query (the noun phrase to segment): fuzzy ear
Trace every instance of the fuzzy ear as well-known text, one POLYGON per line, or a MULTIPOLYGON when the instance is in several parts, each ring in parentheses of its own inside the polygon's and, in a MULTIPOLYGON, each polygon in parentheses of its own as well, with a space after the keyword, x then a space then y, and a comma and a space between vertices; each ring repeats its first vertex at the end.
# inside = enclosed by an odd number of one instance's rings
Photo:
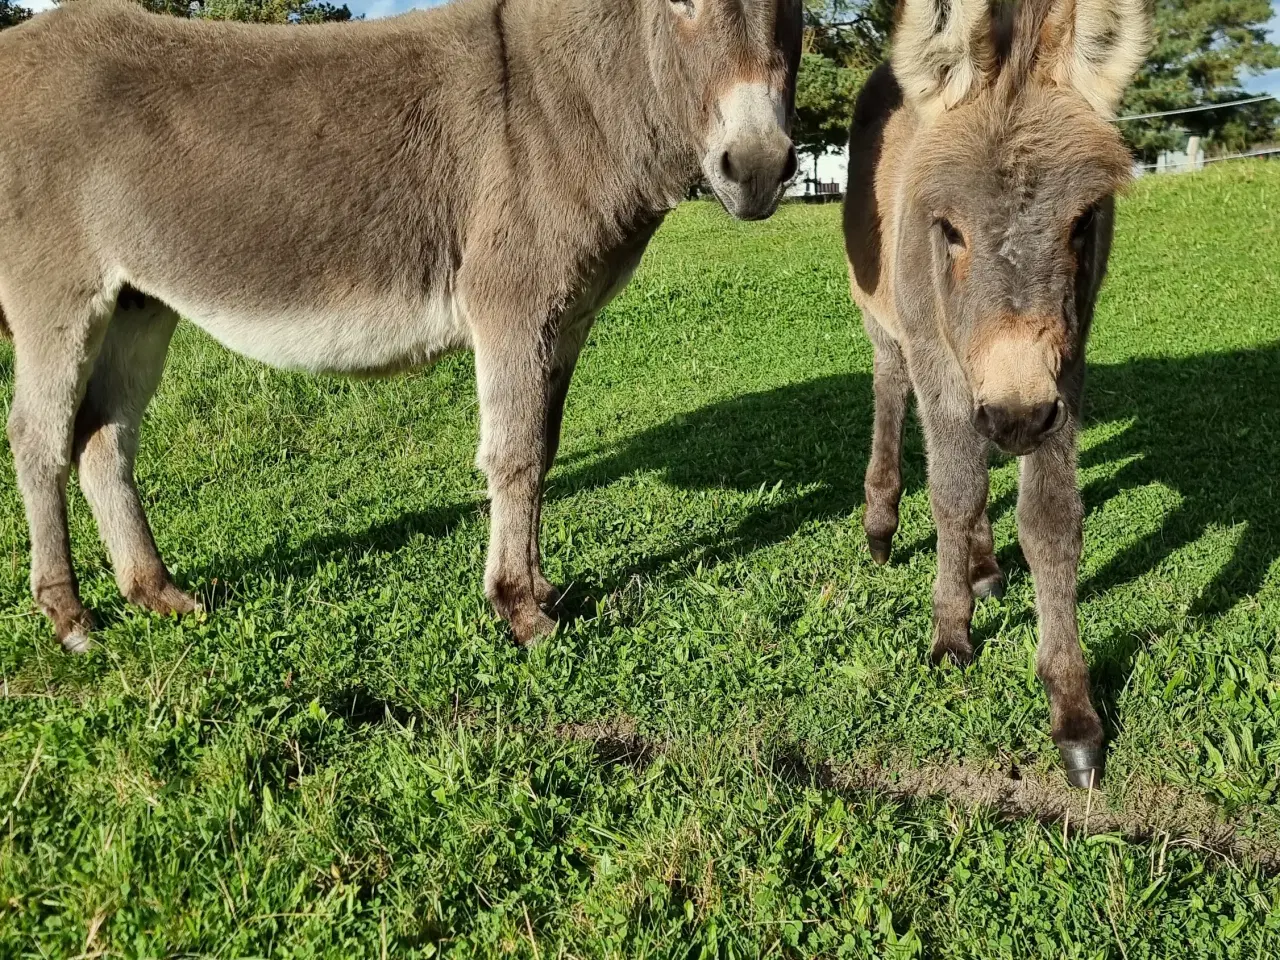
POLYGON ((925 115, 936 115, 961 103, 977 88, 990 79, 995 60, 991 40, 991 0, 901 0, 893 42, 893 68, 906 100, 925 115))
POLYGON ((1110 118, 1121 102, 1125 89, 1143 62, 1152 44, 1153 17, 1148 0, 1056 0, 1046 18, 1037 58, 1053 83, 1076 90, 1101 115, 1110 118))

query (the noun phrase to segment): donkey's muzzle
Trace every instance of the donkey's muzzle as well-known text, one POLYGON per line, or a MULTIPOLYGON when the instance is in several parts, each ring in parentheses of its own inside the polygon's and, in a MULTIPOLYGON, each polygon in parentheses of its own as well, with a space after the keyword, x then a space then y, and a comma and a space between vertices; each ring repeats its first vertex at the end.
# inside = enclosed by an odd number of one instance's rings
POLYGON ((787 123, 787 107, 782 90, 764 83, 742 82, 731 87, 717 104, 715 124, 707 139, 702 165, 705 178, 727 211, 738 220, 759 220, 769 217, 777 208, 786 184, 797 173, 798 161, 787 123))
POLYGON ((719 162, 719 170, 725 186, 730 213, 744 220, 765 219, 773 213, 786 183, 794 176, 799 165, 795 149, 788 139, 779 137, 771 143, 740 146, 722 151, 719 162))
POLYGON ((1059 399, 1029 406, 1019 406, 995 404, 980 404, 974 409, 971 419, 974 429, 1007 453, 1019 456, 1031 453, 1063 425, 1066 418, 1065 404, 1059 399))

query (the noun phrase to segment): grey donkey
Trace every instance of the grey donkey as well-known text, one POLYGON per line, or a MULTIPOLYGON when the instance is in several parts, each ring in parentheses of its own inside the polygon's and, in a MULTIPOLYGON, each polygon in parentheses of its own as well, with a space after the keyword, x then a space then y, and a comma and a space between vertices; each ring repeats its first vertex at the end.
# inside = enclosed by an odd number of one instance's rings
POLYGON ((887 562, 899 518, 901 437, 908 400, 914 390, 926 442, 931 503, 938 532, 932 658, 968 663, 974 654, 969 635, 974 598, 1003 593, 987 511, 989 445, 1021 458, 1017 515, 1020 540, 1034 579, 1040 624, 1037 669, 1050 701, 1053 734, 1072 786, 1098 784, 1103 768, 1103 729, 1091 699, 1088 672, 1078 640, 1076 599, 1083 512, 1076 479, 1076 449, 1088 333, 1112 242, 1114 197, 1131 175, 1132 160, 1110 119, 1149 45, 1152 15, 1141 0, 1024 0, 1016 5, 979 0, 907 0, 899 6, 892 61, 876 70, 860 93, 850 135, 851 156, 844 226, 852 289, 875 350, 873 447, 865 484, 865 528, 874 561, 887 562))
POLYGON ((556 591, 540 571, 539 531, 542 484, 558 448, 564 402, 579 353, 596 313, 625 285, 658 225, 695 182, 705 178, 732 216, 754 220, 770 216, 797 164, 789 132, 802 33, 801 0, 467 0, 385 21, 300 27, 219 24, 151 15, 122 0, 78 0, 0 34, 0 314, 15 343, 16 379, 8 430, 31 536, 31 590, 68 651, 88 648, 92 621, 80 598, 69 552, 65 487, 74 464, 125 597, 160 613, 193 611, 196 599, 176 587, 157 549, 132 477, 140 422, 160 378, 171 335, 181 315, 233 350, 282 368, 371 376, 427 364, 449 350, 474 350, 481 422, 478 464, 487 475, 492 508, 485 591, 522 645, 551 630, 556 591))

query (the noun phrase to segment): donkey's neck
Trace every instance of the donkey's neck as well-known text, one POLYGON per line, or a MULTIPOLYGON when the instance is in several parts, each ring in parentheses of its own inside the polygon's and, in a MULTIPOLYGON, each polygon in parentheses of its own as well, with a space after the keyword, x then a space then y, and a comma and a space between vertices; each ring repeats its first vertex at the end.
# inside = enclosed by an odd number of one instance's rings
POLYGON ((543 168, 541 172, 561 178, 608 218, 623 220, 662 213, 680 201, 700 171, 683 119, 656 82, 650 58, 655 29, 648 4, 634 0, 493 0, 504 63, 504 90, 508 122, 517 126, 510 137, 516 162, 543 168))

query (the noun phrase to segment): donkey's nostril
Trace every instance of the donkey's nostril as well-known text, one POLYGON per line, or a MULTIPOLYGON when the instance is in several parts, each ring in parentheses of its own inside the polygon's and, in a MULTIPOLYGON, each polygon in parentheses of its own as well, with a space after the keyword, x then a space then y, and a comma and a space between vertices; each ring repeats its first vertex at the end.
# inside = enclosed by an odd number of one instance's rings
POLYGON ((720 169, 723 175, 731 182, 737 182, 730 152, 726 150, 722 154, 720 160, 720 169))
POLYGON ((974 411, 971 418, 973 427, 982 435, 991 438, 995 429, 995 425, 987 408, 985 405, 978 405, 974 411))
POLYGON ((794 146, 789 147, 784 168, 779 182, 784 183, 790 180, 795 174, 798 168, 798 157, 794 146))
POLYGON ((1037 405, 1031 412, 1030 421, 1032 428, 1028 432, 1029 436, 1039 438, 1050 432, 1058 418, 1060 405, 1057 400, 1037 405))

